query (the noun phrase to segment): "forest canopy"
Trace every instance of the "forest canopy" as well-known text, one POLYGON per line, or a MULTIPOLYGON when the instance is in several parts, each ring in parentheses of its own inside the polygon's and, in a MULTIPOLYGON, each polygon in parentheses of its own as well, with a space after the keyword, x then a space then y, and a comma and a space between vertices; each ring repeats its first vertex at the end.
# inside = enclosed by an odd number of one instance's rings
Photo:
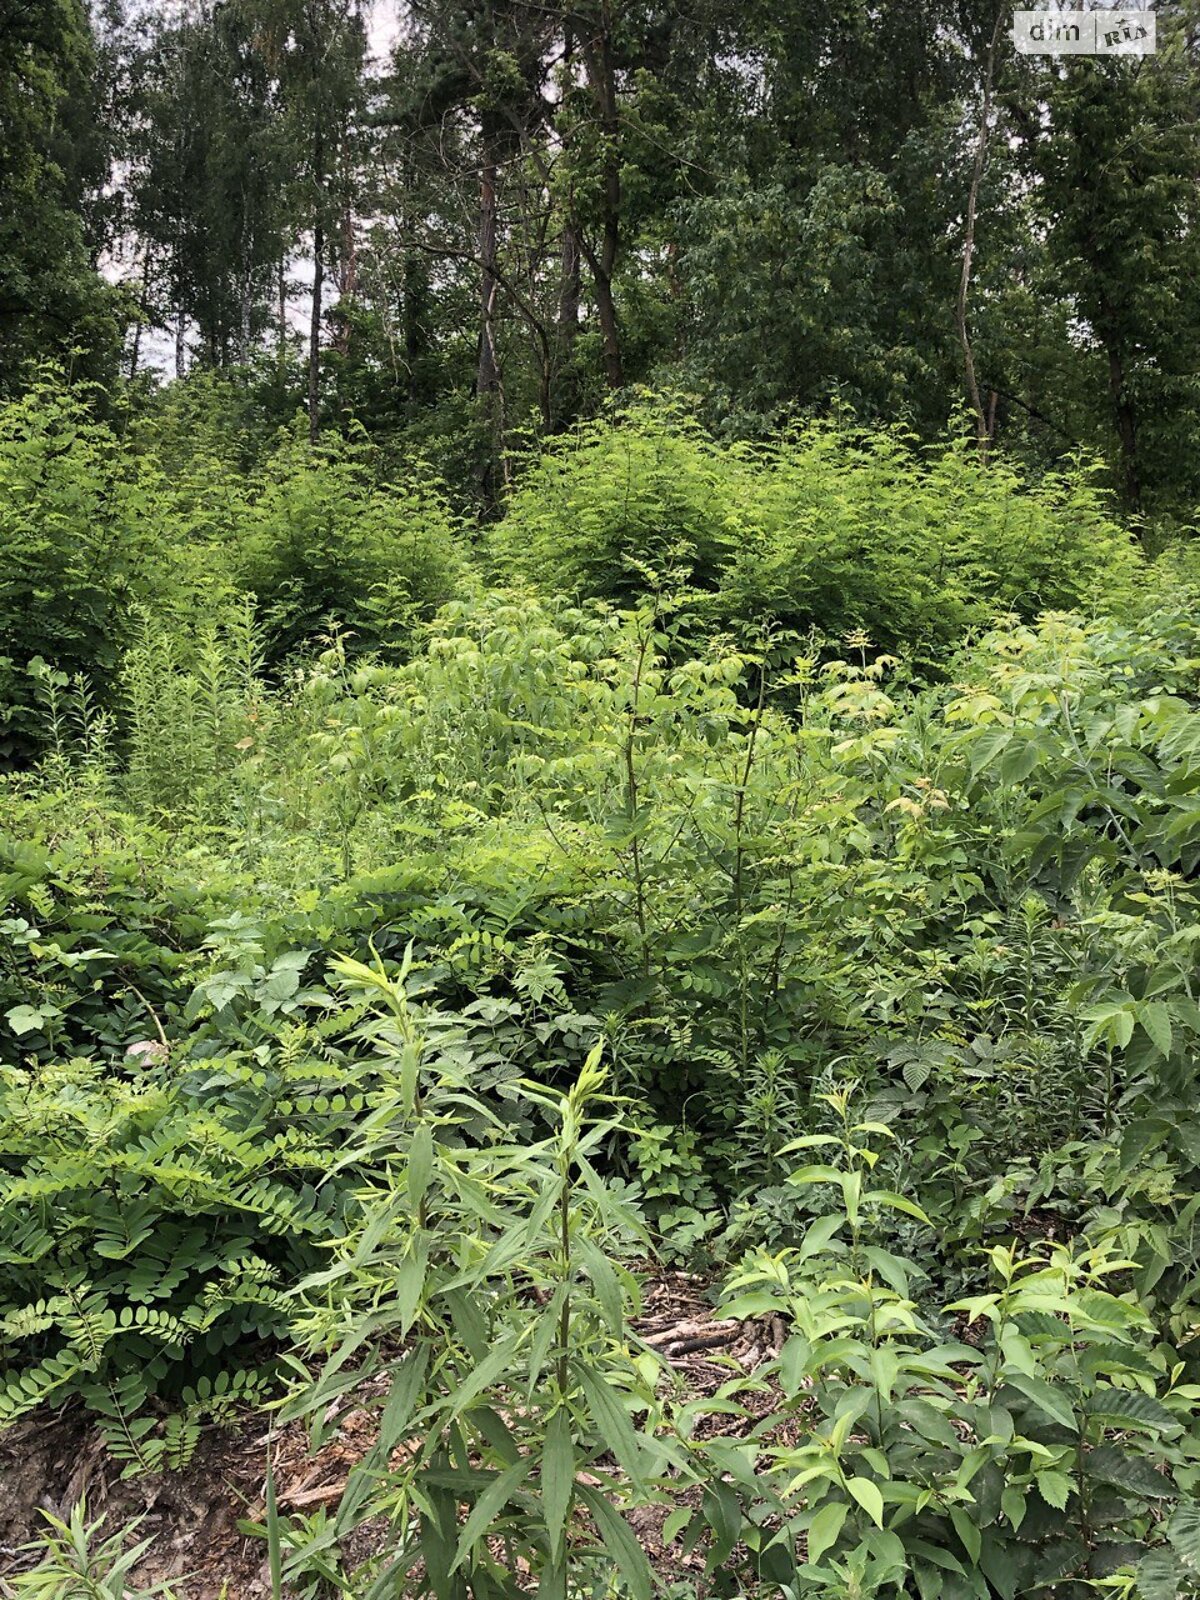
POLYGON ((1126 515, 1152 530, 1191 525, 1199 496, 1200 340, 1196 14, 1189 0, 1157 9, 1157 52, 1141 59, 1016 56, 1006 14, 972 0, 816 7, 701 0, 687 7, 619 0, 546 5, 515 0, 424 0, 399 8, 350 0, 195 0, 168 6, 60 0, 7 7, 0 34, 10 66, 0 87, 0 378, 12 394, 46 354, 140 395, 164 373, 222 376, 256 448, 302 405, 313 436, 356 422, 392 450, 434 453, 460 507, 494 515, 532 442, 598 413, 607 395, 640 384, 690 395, 702 422, 724 438, 769 439, 785 423, 833 414, 912 429, 926 442, 962 426, 1038 475, 1082 454, 1100 460, 1126 515))

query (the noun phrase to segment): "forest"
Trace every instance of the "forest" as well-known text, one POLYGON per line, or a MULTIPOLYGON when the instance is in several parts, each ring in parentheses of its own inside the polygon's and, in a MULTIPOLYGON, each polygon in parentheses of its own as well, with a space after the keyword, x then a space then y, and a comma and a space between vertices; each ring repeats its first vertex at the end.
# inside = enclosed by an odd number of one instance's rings
POLYGON ((1200 1573, 1200 7, 1162 0, 1148 54, 1031 55, 991 0, 0 0, 0 1596, 37 1600, 1196 1600, 1200 1573))

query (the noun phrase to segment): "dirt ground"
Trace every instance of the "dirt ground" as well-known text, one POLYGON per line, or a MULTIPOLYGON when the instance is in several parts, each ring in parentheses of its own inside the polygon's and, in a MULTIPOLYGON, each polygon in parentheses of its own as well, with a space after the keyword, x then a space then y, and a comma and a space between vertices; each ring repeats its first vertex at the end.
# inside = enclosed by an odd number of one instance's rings
MULTIPOLYGON (((207 1427, 187 1469, 121 1479, 121 1464, 108 1459, 101 1439, 78 1411, 33 1414, 0 1436, 0 1581, 37 1561, 21 1547, 46 1527, 41 1508, 66 1520, 72 1507, 85 1495, 89 1522, 103 1517, 105 1533, 142 1519, 136 1537, 153 1541, 130 1577, 140 1587, 169 1581, 178 1600, 258 1600, 271 1594, 265 1541, 239 1532, 238 1522, 262 1519, 269 1451, 280 1508, 287 1514, 337 1506, 351 1470, 374 1443, 374 1418, 362 1393, 348 1395, 320 1452, 311 1454, 305 1430, 298 1424, 273 1429, 264 1413, 246 1410, 228 1428, 207 1427)), ((689 1391, 699 1395, 713 1392, 737 1372, 752 1371, 777 1351, 784 1330, 766 1324, 722 1322, 714 1316, 707 1283, 686 1273, 666 1273, 649 1280, 636 1330, 679 1373, 689 1391)), ((702 1556, 663 1547, 657 1534, 666 1513, 660 1508, 634 1514, 633 1524, 653 1564, 666 1577, 699 1579, 704 1569, 702 1556)), ((345 1552, 354 1559, 369 1555, 372 1531, 358 1532, 358 1546, 345 1552)), ((714 1427, 726 1432, 728 1418, 713 1418, 714 1427)))

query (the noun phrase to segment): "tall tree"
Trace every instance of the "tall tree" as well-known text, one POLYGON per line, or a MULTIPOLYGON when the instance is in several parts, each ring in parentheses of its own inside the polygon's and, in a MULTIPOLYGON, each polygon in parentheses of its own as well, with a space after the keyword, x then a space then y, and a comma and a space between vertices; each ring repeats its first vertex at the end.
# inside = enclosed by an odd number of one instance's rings
POLYGON ((1164 496, 1200 499, 1195 442, 1200 433, 1200 62, 1197 52, 1197 10, 1191 6, 1160 11, 1158 53, 1145 58, 1074 58, 1029 69, 1017 120, 1061 294, 1078 308, 1083 349, 1093 340, 1105 363, 1109 426, 1115 441, 1120 489, 1128 509, 1139 513, 1164 496))
POLYGON ((108 176, 102 130, 73 115, 73 109, 91 101, 95 69, 93 38, 82 0, 11 0, 0 9, 0 232, 0 388, 16 387, 30 363, 45 354, 78 363, 96 375, 108 374, 119 347, 118 301, 99 275, 84 223, 89 200, 100 193, 108 176))

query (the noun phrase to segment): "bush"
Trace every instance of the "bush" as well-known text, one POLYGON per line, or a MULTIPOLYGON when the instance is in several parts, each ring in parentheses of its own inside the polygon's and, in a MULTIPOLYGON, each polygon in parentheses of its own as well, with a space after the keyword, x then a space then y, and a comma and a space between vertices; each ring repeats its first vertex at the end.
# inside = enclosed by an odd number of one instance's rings
POLYGON ((254 1360, 256 1347, 288 1326, 288 1287, 321 1260, 321 1246, 339 1231, 350 1172, 342 1184, 326 1182, 347 1127, 364 1100, 347 1098, 348 1070, 284 1049, 190 1065, 154 1038, 141 1042, 120 1071, 82 1059, 33 1069, 4 1068, 0 1093, 0 1426, 46 1400, 77 1394, 105 1420, 110 1450, 136 1465, 153 1464, 157 1450, 146 1438, 153 1418, 136 1419, 157 1392, 180 1397, 185 1382, 209 1394, 254 1360))
POLYGON ((521 480, 491 541, 495 558, 504 575, 531 580, 547 593, 628 601, 646 591, 649 577, 685 567, 697 585, 713 587, 732 557, 743 529, 739 512, 744 465, 735 453, 719 449, 671 403, 646 399, 607 420, 586 423, 543 453, 521 480))
POLYGON ((68 675, 85 674, 100 691, 111 685, 130 626, 133 604, 150 593, 156 560, 161 558, 154 522, 158 483, 154 467, 123 455, 112 431, 89 418, 83 398, 48 379, 0 409, 0 627, 0 767, 25 763, 40 746, 40 714, 29 662, 42 658, 68 675))
MULTIPOLYGON (((790 1176, 794 1184, 833 1192, 798 1247, 752 1258, 735 1271, 726 1316, 779 1316, 792 1330, 770 1372, 785 1397, 774 1413, 767 1471, 752 1453, 726 1495, 723 1517, 697 1512, 692 1522, 743 1535, 762 1575, 789 1586, 784 1593, 836 1596, 898 1592, 976 1600, 1088 1592, 1098 1582, 1136 1567, 1140 1595, 1191 1593, 1200 1536, 1194 1442, 1185 1432, 1200 1391, 1169 1366, 1145 1310, 1113 1283, 1128 1266, 1108 1242, 1080 1248, 1049 1245, 1028 1254, 1000 1245, 988 1252, 993 1286, 946 1309, 975 1331, 972 1344, 941 1334, 915 1303, 920 1271, 884 1247, 886 1213, 922 1214, 906 1197, 874 1186, 882 1124, 853 1119, 849 1093, 840 1089, 827 1096, 842 1126, 796 1142, 806 1164, 790 1176)), ((728 1445, 719 1440, 713 1467, 728 1463, 728 1445)))
POLYGON ((257 596, 268 659, 276 663, 334 624, 350 633, 356 649, 395 650, 407 640, 413 626, 454 596, 464 576, 464 563, 454 520, 436 488, 415 475, 404 482, 382 485, 374 481, 364 447, 336 442, 315 451, 297 437, 281 445, 251 481, 233 533, 230 566, 236 586, 257 596))
POLYGON ((1126 598, 1139 567, 1131 541, 1109 516, 1087 473, 1026 485, 1012 467, 1000 460, 983 467, 971 446, 951 445, 922 461, 899 431, 862 436, 827 427, 813 427, 768 452, 750 483, 743 512, 747 533, 723 577, 716 611, 727 623, 768 614, 791 626, 813 626, 833 639, 864 631, 877 647, 915 656, 922 665, 944 666, 943 653, 966 631, 1009 611, 1029 619, 1042 611, 1126 598))
POLYGON ((832 640, 864 632, 879 648, 913 654, 927 668, 966 631, 1010 610, 1028 618, 1042 610, 1128 597, 1140 564, 1131 543, 1109 516, 1088 472, 1029 485, 1004 461, 983 466, 969 446, 949 445, 923 460, 900 429, 866 435, 833 426, 809 427, 767 449, 720 448, 670 405, 642 402, 551 447, 523 479, 492 539, 500 570, 532 581, 548 593, 630 600, 668 572, 681 570, 709 599, 704 609, 710 622, 737 629, 770 616, 791 628, 814 628, 832 640))

